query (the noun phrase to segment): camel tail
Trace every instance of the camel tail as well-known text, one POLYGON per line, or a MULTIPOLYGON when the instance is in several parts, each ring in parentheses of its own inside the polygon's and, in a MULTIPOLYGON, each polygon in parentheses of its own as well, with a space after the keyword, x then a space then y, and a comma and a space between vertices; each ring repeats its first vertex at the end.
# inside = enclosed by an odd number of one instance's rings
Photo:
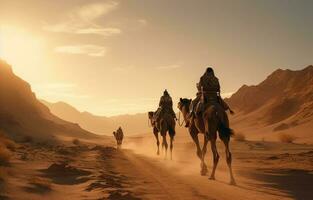
POLYGON ((221 137, 225 137, 228 138, 233 136, 234 135, 234 131, 230 128, 226 127, 223 123, 220 123, 219 126, 219 132, 221 137))

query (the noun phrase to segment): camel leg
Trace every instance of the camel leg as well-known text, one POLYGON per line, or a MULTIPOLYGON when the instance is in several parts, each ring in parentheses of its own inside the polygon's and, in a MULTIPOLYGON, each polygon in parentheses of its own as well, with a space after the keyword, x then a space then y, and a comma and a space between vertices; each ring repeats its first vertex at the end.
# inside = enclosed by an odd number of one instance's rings
POLYGON ((157 155, 161 154, 160 153, 159 145, 160 145, 158 133, 158 129, 157 131, 155 127, 153 131, 155 137, 157 141, 157 155))
POLYGON ((213 155, 213 163, 214 163, 212 171, 210 178, 211 180, 215 180, 215 170, 216 170, 219 159, 219 156, 216 145, 216 137, 212 138, 211 139, 211 148, 213 155))
POLYGON ((173 139, 174 139, 172 135, 170 138, 170 158, 172 161, 172 157, 173 145, 173 139))
POLYGON ((165 158, 163 159, 167 159, 167 153, 168 145, 166 137, 166 134, 162 134, 165 135, 161 137, 163 137, 163 142, 165 149, 165 158))
POLYGON ((160 147, 159 149, 160 143, 158 138, 157 141, 157 155, 160 155, 160 147))
POLYGON ((165 142, 163 136, 162 138, 162 154, 164 154, 165 146, 165 142))
POLYGON ((202 152, 201 150, 199 141, 198 136, 198 131, 194 128, 190 128, 189 131, 191 136, 193 140, 196 145, 197 151, 197 155, 200 160, 202 159, 202 152))
POLYGON ((202 156, 201 160, 202 158, 201 163, 203 164, 201 164, 202 166, 201 175, 204 176, 207 174, 208 168, 207 170, 207 165, 205 163, 205 157, 207 150, 207 146, 209 139, 207 135, 205 133, 204 138, 204 143, 202 149, 202 156))
POLYGON ((232 155, 230 151, 229 144, 229 139, 223 139, 223 141, 225 145, 226 151, 225 150, 226 154, 226 159, 230 174, 230 184, 232 185, 236 185, 236 182, 233 175, 232 168, 231 163, 232 165, 232 155))

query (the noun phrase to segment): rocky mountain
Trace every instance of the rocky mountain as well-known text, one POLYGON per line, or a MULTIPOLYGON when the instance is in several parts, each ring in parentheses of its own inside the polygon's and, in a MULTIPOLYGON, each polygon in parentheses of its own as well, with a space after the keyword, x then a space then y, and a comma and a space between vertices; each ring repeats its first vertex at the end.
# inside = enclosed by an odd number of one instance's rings
POLYGON ((12 68, 4 61, 0 60, 0 128, 7 133, 14 139, 19 140, 28 136, 38 139, 49 139, 63 136, 87 138, 91 138, 98 137, 94 134, 84 130, 77 124, 65 121, 53 115, 47 107, 39 101, 38 101, 29 84, 14 74, 12 68))
POLYGON ((254 86, 250 86, 244 85, 235 93, 230 98, 226 100, 237 113, 232 119, 232 124, 238 129, 244 131, 247 135, 251 135, 252 139, 256 136, 261 137, 273 137, 281 132, 293 134, 300 139, 304 141, 313 140, 313 66, 311 65, 303 69, 295 71, 279 69, 275 71, 259 84, 254 86), (273 131, 275 133, 270 135, 273 131))
POLYGON ((145 133, 150 132, 151 128, 148 125, 148 121, 147 114, 143 113, 131 115, 122 115, 110 117, 100 116, 94 115, 88 112, 81 112, 72 106, 64 102, 51 103, 43 100, 42 101, 45 105, 50 108, 51 112, 63 119, 69 121, 77 123, 81 125, 85 129, 94 132, 98 134, 111 135, 113 131, 117 129, 120 125, 123 128, 124 132, 130 135, 145 133))

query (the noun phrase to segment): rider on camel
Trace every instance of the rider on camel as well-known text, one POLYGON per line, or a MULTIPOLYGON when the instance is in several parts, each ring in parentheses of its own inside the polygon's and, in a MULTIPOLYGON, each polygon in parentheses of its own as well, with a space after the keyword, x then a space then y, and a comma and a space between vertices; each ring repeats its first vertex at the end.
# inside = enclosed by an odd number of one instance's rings
POLYGON ((206 71, 202 77, 201 77, 199 82, 197 85, 198 92, 197 93, 196 98, 192 101, 190 110, 189 117, 190 120, 187 120, 186 124, 186 128, 190 126, 190 122, 192 122, 194 117, 198 114, 200 109, 199 106, 198 106, 202 96, 202 93, 204 93, 206 97, 214 101, 216 101, 222 106, 225 111, 229 110, 231 114, 235 114, 234 113, 225 101, 221 98, 220 93, 220 86, 218 78, 215 76, 214 71, 211 67, 207 67, 206 71))

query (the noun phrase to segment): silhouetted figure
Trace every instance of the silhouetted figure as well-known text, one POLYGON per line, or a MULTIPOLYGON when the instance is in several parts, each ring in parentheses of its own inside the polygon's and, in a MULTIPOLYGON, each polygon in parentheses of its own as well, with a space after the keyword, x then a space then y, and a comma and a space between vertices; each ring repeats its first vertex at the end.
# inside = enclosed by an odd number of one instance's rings
POLYGON ((176 115, 173 109, 173 103, 172 99, 167 90, 165 90, 163 94, 163 96, 161 96, 159 103, 159 107, 155 113, 154 112, 154 117, 153 124, 157 121, 159 120, 160 116, 162 116, 163 113, 167 112, 175 119, 176 119, 176 115))
POLYGON ((193 121, 193 117, 200 112, 202 108, 200 100, 201 100, 201 97, 205 97, 204 101, 211 101, 209 102, 220 104, 226 111, 229 110, 231 114, 235 114, 234 113, 230 108, 226 102, 221 98, 220 91, 220 86, 218 78, 215 76, 214 71, 213 69, 209 67, 206 70, 202 77, 201 77, 199 82, 197 85, 198 92, 197 93, 196 98, 192 101, 190 111, 189 118, 190 119, 186 121, 186 127, 188 127, 191 121, 192 122, 193 121))
POLYGON ((201 175, 205 176, 208 170, 204 160, 207 149, 208 142, 210 141, 213 155, 213 163, 214 163, 210 179, 215 180, 215 171, 219 160, 219 156, 216 145, 217 133, 219 131, 219 136, 226 148, 226 159, 230 174, 230 184, 236 184, 233 174, 231 165, 232 161, 232 156, 229 147, 230 136, 234 133, 229 127, 229 123, 227 114, 225 110, 228 109, 232 112, 226 103, 224 103, 219 95, 220 89, 218 79, 214 75, 213 68, 208 68, 203 76, 202 76, 198 85, 198 89, 201 88, 198 93, 197 98, 193 101, 190 99, 180 98, 178 105, 178 107, 182 113, 189 129, 190 134, 197 147, 197 154, 201 162, 201 175), (201 150, 198 137, 199 132, 204 134, 204 143, 201 150))
POLYGON ((116 130, 118 131, 114 131, 113 134, 117 142, 117 147, 118 149, 121 148, 124 136, 124 135, 123 131, 121 127, 120 127, 116 130))
MULTIPOLYGON (((166 138, 167 131, 169 133, 170 139, 170 154, 172 160, 173 141, 175 135, 176 115, 173 109, 173 102, 167 90, 165 90, 162 97, 160 98, 159 107, 155 113, 151 112, 149 112, 149 118, 151 121, 154 129, 153 131, 156 136, 159 131, 161 133, 162 139, 162 150, 165 146, 165 158, 167 157, 167 153, 168 145, 166 138)), ((158 137, 156 137, 157 139, 157 144, 158 142, 158 137)))
POLYGON ((154 119, 153 120, 155 112, 151 111, 149 112, 148 113, 148 117, 153 128, 153 133, 157 141, 157 155, 161 154, 160 153, 159 146, 160 145, 159 138, 159 133, 158 135, 159 131, 157 127, 156 128, 156 123, 153 123, 154 119))

